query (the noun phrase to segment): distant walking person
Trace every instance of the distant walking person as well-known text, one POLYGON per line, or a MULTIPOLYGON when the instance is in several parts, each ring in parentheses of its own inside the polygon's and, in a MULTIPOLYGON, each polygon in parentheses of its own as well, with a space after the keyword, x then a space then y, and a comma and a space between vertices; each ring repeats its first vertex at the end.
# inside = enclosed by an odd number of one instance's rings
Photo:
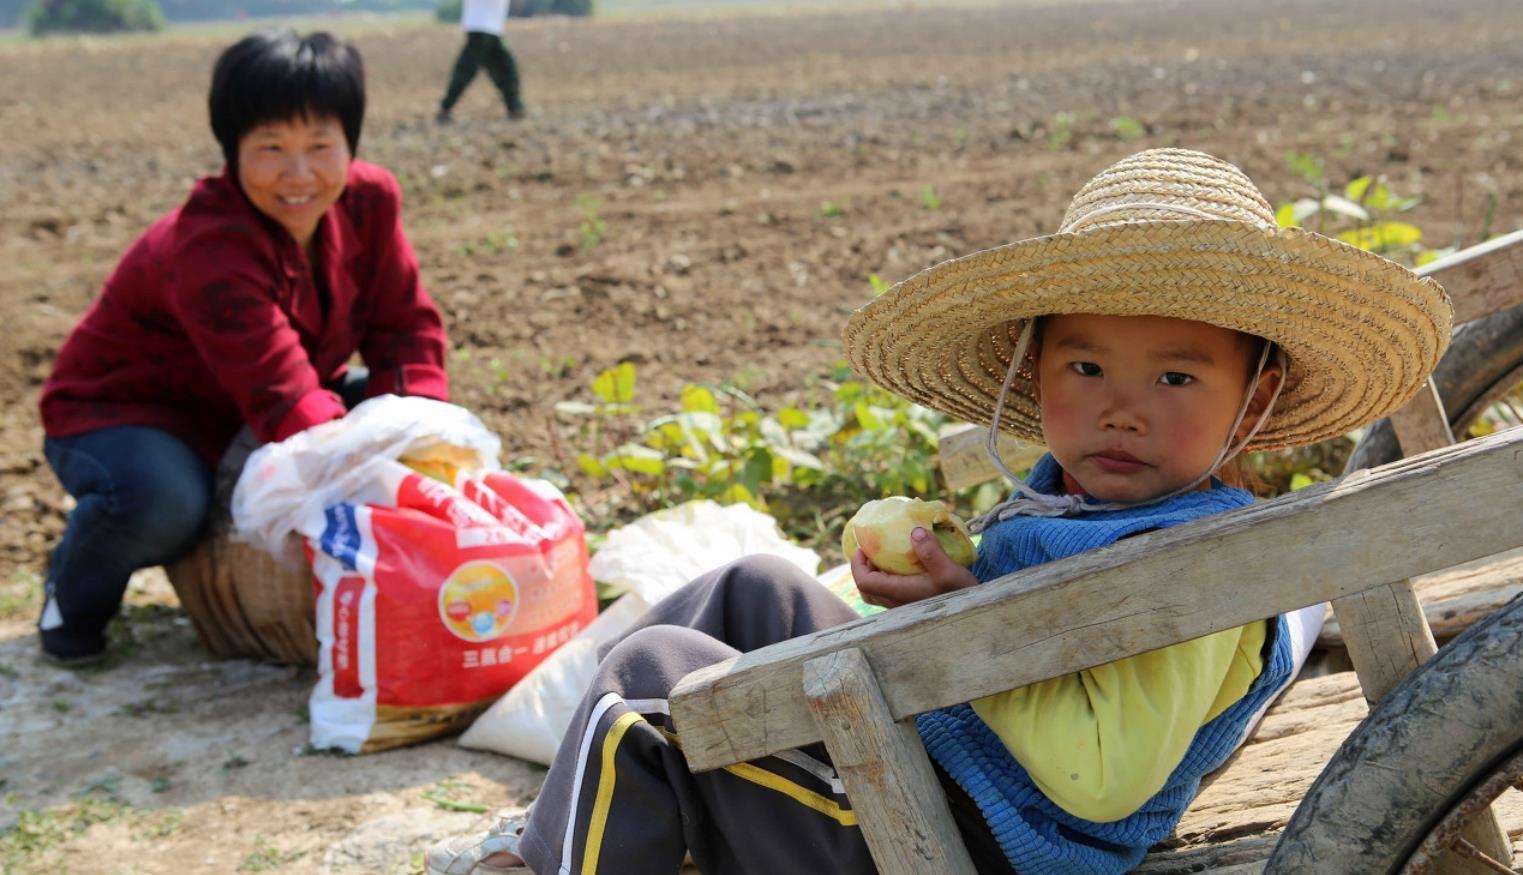
POLYGON ((466 41, 457 59, 436 119, 441 124, 450 123, 452 109, 483 64, 505 102, 509 118, 519 119, 524 117, 517 69, 514 57, 500 35, 508 12, 510 0, 463 0, 461 24, 466 33, 466 41))

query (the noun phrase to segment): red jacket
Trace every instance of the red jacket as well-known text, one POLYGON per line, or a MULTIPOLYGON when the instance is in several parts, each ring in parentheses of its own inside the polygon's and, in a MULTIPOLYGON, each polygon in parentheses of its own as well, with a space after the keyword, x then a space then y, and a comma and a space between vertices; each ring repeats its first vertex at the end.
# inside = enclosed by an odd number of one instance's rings
POLYGON ((62 345, 39 404, 45 433, 58 438, 118 425, 156 426, 177 435, 214 463, 245 421, 261 441, 277 441, 345 412, 341 400, 322 386, 340 377, 357 350, 370 370, 368 394, 409 394, 448 400, 444 367, 445 335, 440 314, 420 282, 416 259, 401 225, 399 185, 385 169, 356 160, 351 163, 345 191, 324 216, 313 242, 330 300, 324 314, 308 259, 289 234, 250 204, 230 173, 198 181, 187 201, 149 228, 125 254, 97 300, 62 345))

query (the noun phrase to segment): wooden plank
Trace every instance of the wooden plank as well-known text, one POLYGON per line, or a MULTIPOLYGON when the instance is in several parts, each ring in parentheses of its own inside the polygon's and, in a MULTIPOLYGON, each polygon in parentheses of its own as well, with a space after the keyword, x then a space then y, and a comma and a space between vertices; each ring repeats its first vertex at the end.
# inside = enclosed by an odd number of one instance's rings
POLYGON ((911 720, 894 721, 863 653, 854 647, 806 662, 803 674, 804 693, 835 767, 841 777, 878 870, 885 875, 916 875, 931 871, 953 875, 977 875, 953 819, 944 792, 911 720))
MULTIPOLYGON (((939 435, 939 467, 948 488, 954 491, 977 485, 1001 476, 987 452, 987 427, 963 423, 944 426, 939 435)), ((998 443, 1000 455, 1007 468, 1013 471, 1020 471, 1028 468, 1047 451, 1044 446, 1001 433, 998 443)))
POLYGON ((683 727, 684 753, 695 770, 711 769, 819 741, 821 736, 800 695, 803 664, 840 648, 861 647, 872 665, 894 719, 988 695, 1438 569, 1523 546, 1523 490, 1517 486, 1523 468, 1523 430, 1510 430, 1345 477, 1245 509, 1179 527, 1143 534, 1111 546, 743 655, 688 675, 671 694, 674 721, 683 727))
MULTIPOLYGON (((1515 550, 1435 573, 1414 578, 1413 582, 1429 626, 1436 640, 1441 643, 1458 635, 1471 625, 1493 612, 1523 591, 1523 550, 1515 550)), ((1335 615, 1330 615, 1319 633, 1316 646, 1324 649, 1343 648, 1343 638, 1341 626, 1335 615)))
POLYGON ((1456 325, 1523 303, 1523 229, 1466 249, 1417 269, 1419 275, 1430 276, 1442 284, 1453 301, 1456 325))
POLYGON ((1378 587, 1334 600, 1332 606, 1342 625, 1345 643, 1367 701, 1374 704, 1411 671, 1437 651, 1437 646, 1427 624, 1411 581, 1405 580, 1383 587, 1378 587))
POLYGON ((1403 454, 1409 456, 1450 445, 1455 442, 1442 400, 1431 377, 1423 387, 1406 405, 1389 415, 1403 454))

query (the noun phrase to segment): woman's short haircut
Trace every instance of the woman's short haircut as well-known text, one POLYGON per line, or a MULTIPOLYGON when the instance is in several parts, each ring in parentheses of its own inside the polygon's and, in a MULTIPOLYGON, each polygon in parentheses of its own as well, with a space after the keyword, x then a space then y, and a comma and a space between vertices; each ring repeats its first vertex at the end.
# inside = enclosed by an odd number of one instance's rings
POLYGON ((322 31, 302 36, 289 29, 251 34, 223 51, 215 64, 209 96, 210 123, 230 168, 236 169, 237 148, 243 136, 259 125, 299 118, 336 118, 341 122, 351 154, 357 154, 366 101, 363 64, 358 50, 344 39, 322 31))

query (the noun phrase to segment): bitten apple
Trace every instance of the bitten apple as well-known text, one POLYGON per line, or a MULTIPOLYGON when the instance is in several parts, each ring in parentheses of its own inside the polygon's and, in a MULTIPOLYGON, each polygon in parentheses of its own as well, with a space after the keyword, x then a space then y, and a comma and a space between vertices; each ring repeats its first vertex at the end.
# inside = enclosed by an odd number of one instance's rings
POLYGON ((976 557, 976 551, 964 522, 948 510, 944 502, 897 496, 865 503, 845 526, 842 545, 844 554, 850 559, 859 545, 873 565, 887 572, 904 575, 919 574, 925 571, 913 549, 910 533, 918 526, 933 532, 947 555, 960 565, 970 566, 976 557))

